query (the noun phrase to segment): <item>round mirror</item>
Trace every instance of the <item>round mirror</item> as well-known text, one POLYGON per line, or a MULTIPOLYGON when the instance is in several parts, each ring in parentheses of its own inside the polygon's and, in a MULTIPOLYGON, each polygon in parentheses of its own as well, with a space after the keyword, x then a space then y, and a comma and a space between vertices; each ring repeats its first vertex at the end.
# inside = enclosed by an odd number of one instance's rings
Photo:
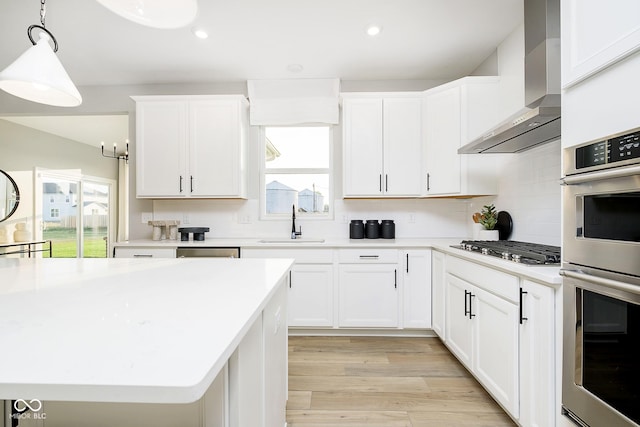
POLYGON ((4 171, 0 170, 0 222, 1 222, 9 218, 16 210, 18 206, 20 197, 18 187, 14 180, 4 171))

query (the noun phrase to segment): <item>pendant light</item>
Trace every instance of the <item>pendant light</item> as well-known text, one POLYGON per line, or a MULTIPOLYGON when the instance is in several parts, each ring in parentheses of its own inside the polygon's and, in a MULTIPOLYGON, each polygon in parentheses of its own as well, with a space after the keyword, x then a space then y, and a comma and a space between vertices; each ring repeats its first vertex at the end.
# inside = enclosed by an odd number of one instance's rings
POLYGON ((189 24, 195 19, 198 8, 197 0, 97 0, 97 2, 118 15, 124 18, 139 24, 151 27, 165 29, 171 29, 183 27, 189 24))
POLYGON ((58 49, 58 43, 52 33, 45 28, 45 17, 46 11, 45 0, 41 0, 40 19, 41 25, 31 25, 27 31, 29 39, 33 45, 16 60, 0 73, 0 89, 18 97, 31 101, 49 105, 68 107, 79 106, 82 102, 82 97, 68 75, 55 53, 58 49), (36 43, 33 38, 32 33, 34 29, 40 30, 39 39, 36 43), (53 50, 50 44, 51 40, 54 45, 53 50))

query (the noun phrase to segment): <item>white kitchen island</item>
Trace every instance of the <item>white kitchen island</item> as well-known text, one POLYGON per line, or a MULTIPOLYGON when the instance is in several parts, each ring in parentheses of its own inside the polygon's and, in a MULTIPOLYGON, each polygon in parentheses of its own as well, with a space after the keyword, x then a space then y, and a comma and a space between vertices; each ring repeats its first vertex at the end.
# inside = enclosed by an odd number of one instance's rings
POLYGON ((0 341, 3 345, 0 361, 0 399, 6 400, 4 422, 11 426, 11 407, 30 407, 20 418, 20 426, 126 426, 143 425, 166 426, 284 426, 287 387, 286 286, 292 259, 184 259, 0 259, 0 341))

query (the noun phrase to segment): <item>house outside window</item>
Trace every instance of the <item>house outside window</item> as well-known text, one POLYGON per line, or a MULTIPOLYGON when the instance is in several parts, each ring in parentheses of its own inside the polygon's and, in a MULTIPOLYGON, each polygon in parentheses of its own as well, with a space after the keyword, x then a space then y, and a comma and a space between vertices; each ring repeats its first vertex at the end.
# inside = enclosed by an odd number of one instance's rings
POLYGON ((262 185, 263 214, 268 218, 290 216, 294 205, 297 215, 309 217, 328 218, 332 213, 332 178, 331 161, 332 155, 331 126, 297 126, 293 127, 264 127, 264 155, 262 185))
POLYGON ((59 209, 55 208, 52 208, 50 211, 50 217, 53 218, 59 218, 60 216, 60 214, 59 209))

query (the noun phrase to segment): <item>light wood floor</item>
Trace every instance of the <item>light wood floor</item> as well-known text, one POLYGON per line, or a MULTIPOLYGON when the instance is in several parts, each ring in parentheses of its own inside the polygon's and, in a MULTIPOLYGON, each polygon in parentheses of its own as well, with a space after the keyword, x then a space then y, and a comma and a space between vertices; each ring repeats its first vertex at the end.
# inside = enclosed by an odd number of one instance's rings
POLYGON ((289 399, 287 407, 287 427, 324 427, 333 426, 402 427, 515 426, 513 422, 477 382, 437 338, 319 337, 289 337, 289 399))

